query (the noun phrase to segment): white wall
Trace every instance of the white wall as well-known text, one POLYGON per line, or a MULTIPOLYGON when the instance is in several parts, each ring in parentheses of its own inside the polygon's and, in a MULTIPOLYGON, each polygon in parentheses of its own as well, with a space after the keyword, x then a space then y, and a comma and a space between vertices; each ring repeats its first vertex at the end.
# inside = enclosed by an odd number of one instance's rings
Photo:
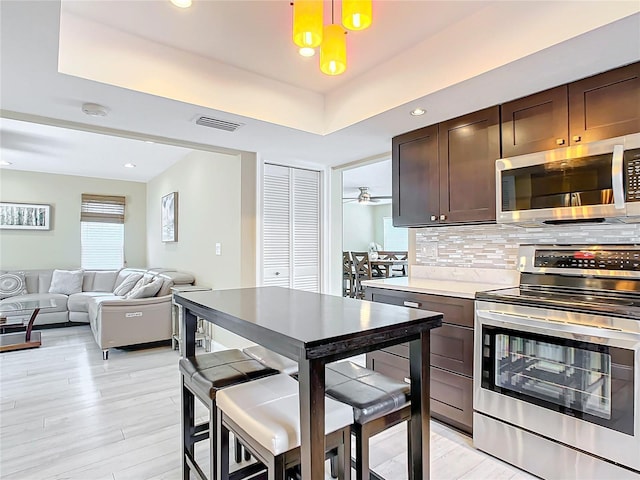
MULTIPOLYGON (((196 284, 217 289, 236 288, 255 285, 256 243, 256 156, 251 154, 233 155, 195 151, 148 183, 147 207, 148 213, 148 261, 150 266, 169 267, 192 273, 196 279, 196 284), (160 239, 160 204, 162 196, 174 191, 178 193, 178 241, 174 243, 163 243, 160 239), (215 255, 216 242, 221 244, 221 255, 215 255)), ((243 339, 221 329, 215 327, 214 340, 228 347, 240 347, 250 344, 243 339)))
POLYGON ((386 216, 391 216, 391 204, 377 205, 361 205, 356 202, 351 203, 345 203, 343 207, 343 251, 367 251, 370 243, 375 242, 384 247, 384 241, 383 218, 386 216))
POLYGON ((147 234, 149 266, 174 268, 193 273, 198 284, 218 289, 239 287, 241 283, 241 164, 239 156, 207 152, 194 151, 148 183, 147 194, 148 229, 147 234), (160 205, 162 196, 172 192, 178 192, 178 241, 163 243, 160 236, 160 205), (215 243, 220 243, 222 255, 215 255, 215 243))
POLYGON ((144 183, 64 175, 60 175, 2 169, 0 176, 0 201, 14 203, 34 203, 51 205, 52 230, 0 230, 0 269, 78 268, 81 263, 80 224, 81 193, 113 195, 126 196, 125 224, 125 260, 130 267, 146 267, 146 187, 144 183))
POLYGON ((369 243, 374 241, 374 220, 373 211, 371 207, 354 203, 345 203, 343 207, 343 251, 367 251, 369 243))

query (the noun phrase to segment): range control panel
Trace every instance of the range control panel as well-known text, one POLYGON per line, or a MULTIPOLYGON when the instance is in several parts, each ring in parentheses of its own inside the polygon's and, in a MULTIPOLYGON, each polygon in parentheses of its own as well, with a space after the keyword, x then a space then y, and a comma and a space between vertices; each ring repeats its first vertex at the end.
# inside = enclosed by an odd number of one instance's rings
POLYGON ((640 272, 640 249, 618 250, 610 250, 604 249, 585 249, 565 250, 543 249, 535 251, 534 258, 534 266, 544 268, 573 268, 607 270, 640 272))
POLYGON ((625 150, 624 157, 624 170, 625 182, 626 202, 640 202, 640 149, 625 150))

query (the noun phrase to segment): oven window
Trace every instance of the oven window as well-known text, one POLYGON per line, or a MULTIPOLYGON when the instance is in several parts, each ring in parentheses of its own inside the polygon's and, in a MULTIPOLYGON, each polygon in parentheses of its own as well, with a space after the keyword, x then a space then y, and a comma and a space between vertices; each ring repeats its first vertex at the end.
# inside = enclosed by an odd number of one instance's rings
POLYGON ((603 345, 489 326, 483 326, 482 387, 534 404, 632 435, 634 426, 634 351, 603 345))
POLYGON ((550 162, 527 167, 509 169, 501 172, 502 196, 502 211, 516 211, 548 208, 589 206, 610 204, 614 203, 612 185, 612 154, 601 155, 550 162))
POLYGON ((495 384, 501 387, 607 419, 611 418, 610 392, 611 388, 611 356, 608 354, 559 345, 509 334, 496 334, 495 384))

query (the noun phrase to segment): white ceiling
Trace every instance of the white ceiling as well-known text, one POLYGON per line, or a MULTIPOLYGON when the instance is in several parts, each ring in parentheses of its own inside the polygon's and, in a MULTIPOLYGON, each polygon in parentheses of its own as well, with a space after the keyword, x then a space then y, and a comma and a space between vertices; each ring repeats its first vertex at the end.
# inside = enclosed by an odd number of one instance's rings
MULTIPOLYGON (((147 181, 195 148, 258 152, 265 161, 316 167, 333 166, 388 154, 392 136, 640 59, 640 5, 636 1, 540 2, 374 1, 374 26, 368 31, 349 33, 349 71, 341 77, 326 77, 317 70, 317 58, 303 59, 290 43, 290 7, 288 1, 195 1, 192 10, 178 10, 166 0, 130 1, 57 1, 1 0, 0 5, 0 105, 2 109, 0 156, 13 164, 4 168, 147 181), (194 119, 201 114, 245 124, 233 134, 195 125, 194 119), (80 112, 83 102, 95 102, 109 107, 109 116, 94 119, 80 112), (407 112, 418 105, 428 108, 425 117, 411 117, 407 112), (78 132, 76 128, 132 138, 112 138, 94 133, 78 132), (121 168, 127 161, 139 165, 136 169, 121 168), (151 137, 155 145, 139 141, 151 137), (177 143, 183 148, 162 146, 177 143)), ((366 182, 375 196, 374 178, 366 182)))

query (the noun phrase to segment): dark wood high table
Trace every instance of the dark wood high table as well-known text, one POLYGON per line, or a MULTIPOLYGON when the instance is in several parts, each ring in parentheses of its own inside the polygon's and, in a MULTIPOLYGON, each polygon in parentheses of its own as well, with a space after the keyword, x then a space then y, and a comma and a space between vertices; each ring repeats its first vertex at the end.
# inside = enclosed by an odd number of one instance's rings
POLYGON ((184 356, 194 356, 197 316, 298 362, 299 374, 302 477, 306 480, 324 480, 324 436, 325 364, 404 342, 410 342, 411 411, 410 434, 411 463, 410 478, 416 480, 429 478, 429 415, 429 379, 430 330, 441 325, 443 315, 439 313, 348 298, 277 287, 258 287, 252 288, 198 292, 186 292, 175 295, 175 302, 184 307, 183 323, 182 352, 184 356))

